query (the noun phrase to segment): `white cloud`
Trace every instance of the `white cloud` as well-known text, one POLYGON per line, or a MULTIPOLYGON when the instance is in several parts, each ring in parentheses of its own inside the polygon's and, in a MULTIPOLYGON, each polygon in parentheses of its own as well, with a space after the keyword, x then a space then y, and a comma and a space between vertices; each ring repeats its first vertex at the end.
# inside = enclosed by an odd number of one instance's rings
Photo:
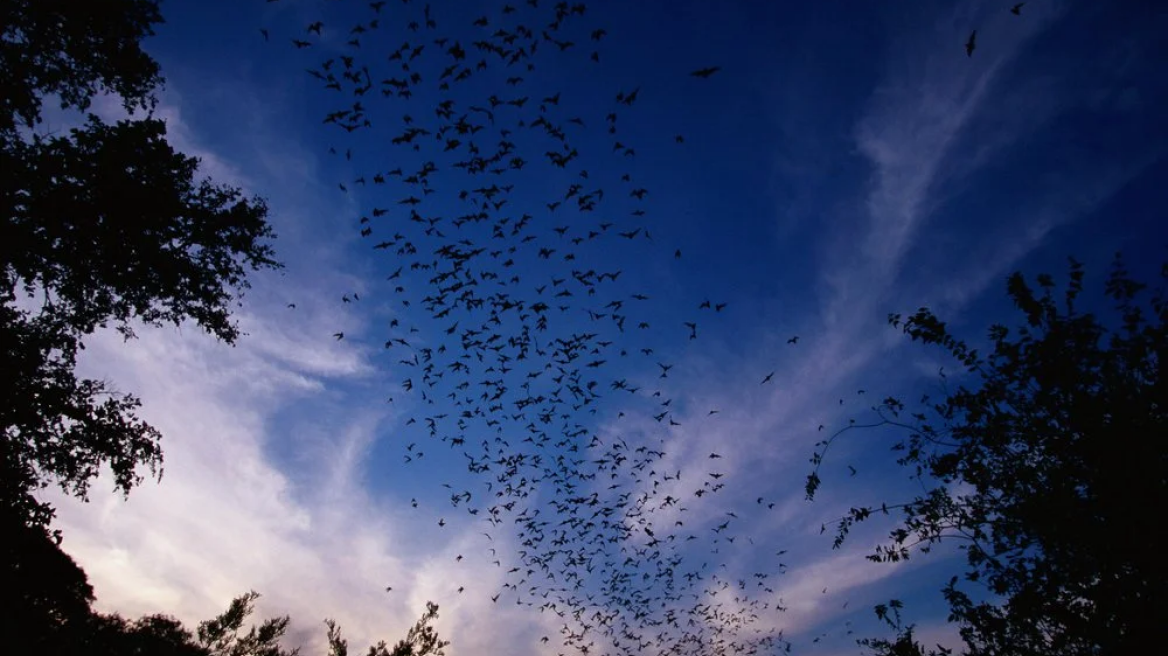
MULTIPOLYGON (((340 304, 341 295, 364 291, 368 274, 345 253, 353 235, 317 218, 320 213, 338 214, 321 196, 313 159, 270 130, 252 130, 235 142, 242 154, 250 143, 257 160, 244 166, 203 146, 183 118, 177 93, 169 91, 157 113, 167 120, 169 139, 178 150, 200 157, 203 173, 251 193, 279 186, 270 218, 279 235, 276 255, 290 263, 285 271, 256 274, 243 308, 235 313, 244 334, 234 348, 217 343, 193 326, 136 329, 140 338, 127 343, 110 331, 89 338, 79 372, 142 398, 141 416, 163 432, 164 473, 160 482, 146 481, 125 499, 105 493, 113 484, 104 476, 94 484, 87 504, 50 490, 65 537, 63 547, 83 566, 96 590, 98 608, 131 616, 158 612, 175 615, 190 626, 221 613, 232 598, 252 588, 262 594, 255 619, 288 613, 293 619, 288 644, 306 644, 308 653, 323 652, 324 617, 336 619, 353 648, 401 639, 430 600, 440 603, 439 631, 453 641, 452 656, 555 632, 549 617, 502 595, 496 603, 490 597, 503 586, 503 569, 482 560, 486 551, 478 528, 453 522, 440 537, 426 536, 417 511, 372 494, 367 470, 372 449, 396 419, 371 356, 379 349, 362 339, 372 320, 355 304, 340 304), (455 593, 458 578, 465 579, 466 593, 455 593)), ((104 99, 94 109, 108 118, 120 117, 120 108, 104 99)), ((498 552, 507 550, 507 536, 497 531, 498 552)), ((342 216, 352 202, 342 200, 342 216)), ((387 312, 374 308, 373 320, 387 312)))
POLYGON ((268 594, 265 607, 296 611, 298 618, 349 605, 354 594, 371 603, 379 589, 370 579, 402 569, 404 563, 391 547, 395 527, 390 514, 359 494, 359 460, 351 456, 368 436, 368 421, 341 422, 339 417, 320 417, 349 427, 319 462, 329 484, 310 501, 297 500, 287 478, 270 462, 270 453, 283 447, 265 432, 275 412, 291 400, 308 398, 302 380, 317 380, 265 358, 244 344, 232 350, 201 336, 179 336, 173 331, 143 329, 138 340, 124 345, 116 335, 102 334, 90 340, 81 372, 111 377, 119 388, 140 394, 145 404, 141 414, 163 432, 166 462, 161 483, 145 483, 125 500, 100 494, 98 484, 88 506, 58 497, 66 548, 78 558, 96 586, 100 607, 129 613, 168 612, 187 620, 210 617, 223 609, 231 597, 253 587, 268 594), (313 597, 296 599, 296 589, 315 590, 313 597))
MULTIPOLYGON (((164 611, 192 624, 220 613, 231 598, 251 588, 261 592, 260 615, 292 614, 293 636, 319 649, 325 632, 317 623, 326 615, 337 620, 353 646, 400 639, 430 599, 441 603, 439 627, 445 638, 459 638, 451 654, 464 653, 532 632, 530 608, 518 608, 505 594, 497 604, 489 598, 502 587, 503 569, 484 561, 484 539, 474 525, 448 527, 450 538, 418 547, 407 546, 418 521, 409 511, 368 495, 364 470, 384 413, 375 410, 353 413, 362 404, 350 395, 342 406, 331 401, 328 390, 338 374, 353 379, 353 372, 332 372, 332 379, 296 367, 253 346, 254 337, 231 349, 200 335, 181 336, 175 331, 141 329, 139 339, 124 345, 116 334, 100 334, 90 341, 82 372, 110 377, 124 391, 139 392, 145 404, 141 414, 164 432, 165 472, 160 483, 146 482, 125 499, 101 492, 111 487, 105 478, 96 484, 88 505, 52 492, 67 549, 86 570, 97 592, 98 607, 131 615, 164 611), (305 451, 294 461, 310 470, 291 477, 274 463, 291 444, 305 451), (310 409, 308 425, 285 425, 280 416, 291 406, 310 409)), ((499 534, 497 549, 508 549, 505 534, 499 534)))

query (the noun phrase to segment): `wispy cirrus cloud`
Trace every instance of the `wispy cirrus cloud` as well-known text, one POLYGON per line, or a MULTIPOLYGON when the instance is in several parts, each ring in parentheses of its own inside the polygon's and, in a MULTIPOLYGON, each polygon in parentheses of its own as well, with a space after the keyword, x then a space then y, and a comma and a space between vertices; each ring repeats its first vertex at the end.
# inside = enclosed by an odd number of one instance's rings
MULTIPOLYGON (((826 235, 825 252, 852 253, 848 266, 838 267, 834 258, 826 258, 822 276, 825 284, 823 315, 829 323, 886 300, 890 289, 898 280, 904 263, 926 226, 946 222, 941 202, 948 192, 947 186, 961 182, 1030 127, 1031 123, 1017 120, 981 130, 976 140, 969 139, 968 131, 980 113, 1003 93, 997 85, 1004 69, 1030 41, 1056 18, 1054 10, 1033 12, 1025 21, 1012 21, 1005 11, 990 14, 975 5, 963 4, 934 19, 932 27, 909 36, 891 53, 885 78, 879 83, 854 131, 856 149, 871 164, 871 175, 862 204, 849 230, 826 235), (963 43, 971 25, 978 25, 983 44, 974 57, 967 57, 957 44, 963 43), (973 149, 971 141, 982 146, 973 149)), ((1039 88, 1035 100, 1043 97, 1039 88)))
MULTIPOLYGON (((854 129, 855 150, 871 164, 856 210, 831 229, 819 231, 819 309, 789 326, 803 338, 796 346, 758 330, 749 361, 702 353, 677 368, 674 378, 718 360, 740 374, 736 382, 712 385, 708 374, 678 383, 676 392, 692 410, 675 415, 683 426, 672 432, 663 468, 702 476, 713 467, 733 482, 719 501, 692 501, 692 482, 670 484, 660 492, 689 500, 685 523, 702 528, 723 518, 723 507, 749 507, 760 489, 785 517, 779 522, 771 512, 738 523, 742 531, 771 541, 802 534, 841 514, 843 499, 801 507, 806 463, 821 422, 837 428, 863 399, 856 396, 855 381, 880 369, 904 338, 892 330, 881 330, 887 311, 942 300, 957 311, 1047 238, 1051 230, 1081 214, 1111 194, 1153 158, 1112 175, 1097 176, 1072 202, 1060 202, 1044 188, 1040 221, 1002 220, 1000 230, 986 232, 984 244, 949 243, 949 260, 969 265, 906 278, 906 264, 924 245, 921 238, 949 230, 963 219, 944 204, 983 168, 991 165, 1026 133, 1062 109, 1057 100, 1041 96, 1050 86, 1036 86, 1032 100, 1000 84, 1011 61, 1058 18, 1056 10, 1037 10, 1021 23, 968 5, 933 19, 931 28, 897 42, 886 72, 854 129), (1004 96, 1014 105, 1036 103, 1044 109, 1006 121, 986 121, 1004 96), (970 59, 960 48, 972 23, 980 27, 984 46, 970 59), (994 255, 972 263, 965 256, 984 247, 994 255), (759 386, 771 362, 776 372, 772 385, 759 386), (775 477, 789 473, 790 486, 775 485, 775 477), (706 417, 706 407, 723 409, 716 417, 706 417), (712 450, 723 456, 715 462, 707 458, 712 450)), ((817 602, 819 589, 849 590, 902 574, 905 569, 871 564, 859 552, 829 553, 808 549, 792 555, 791 569, 778 585, 796 600, 776 624, 793 632, 820 625, 841 613, 839 605, 817 602)), ((667 521, 682 516, 675 506, 660 518, 667 521)), ((917 376, 916 368, 898 374, 904 381, 917 376)), ((634 430, 649 431, 651 422, 634 430)))

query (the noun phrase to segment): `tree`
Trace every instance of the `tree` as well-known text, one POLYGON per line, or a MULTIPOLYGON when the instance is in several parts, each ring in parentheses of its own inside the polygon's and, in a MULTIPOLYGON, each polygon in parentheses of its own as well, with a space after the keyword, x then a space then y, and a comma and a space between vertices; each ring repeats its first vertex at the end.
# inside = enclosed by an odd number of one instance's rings
MULTIPOLYGON (((409 631, 405 639, 398 642, 388 656, 444 656, 444 648, 450 643, 440 639, 435 629, 429 623, 438 617, 438 605, 428 601, 426 611, 414 626, 409 631)), ((370 650, 370 656, 383 656, 387 654, 383 643, 370 650)))
POLYGON ((47 654, 67 652, 90 620, 94 593, 84 572, 47 534, 42 526, 28 526, 20 516, 10 513, 0 513, 0 527, 5 538, 0 542, 0 600, 6 610, 0 614, 0 635, 4 636, 5 647, 14 653, 47 654))
MULTIPOLYGON (((87 656, 208 656, 207 650, 193 641, 191 632, 184 628, 177 619, 163 615, 152 615, 133 620, 127 620, 116 614, 108 615, 94 614, 90 621, 88 633, 83 638, 84 651, 79 650, 75 653, 83 653, 87 656)), ((263 652, 253 652, 259 656, 263 652)))
MULTIPOLYGON (((266 620, 258 627, 253 627, 245 634, 239 633, 243 623, 252 612, 258 593, 250 592, 234 600, 226 612, 215 619, 201 623, 198 629, 197 643, 204 651, 199 653, 208 656, 296 656, 299 650, 285 651, 277 643, 285 633, 290 620, 287 616, 266 620)), ((392 651, 388 651, 384 640, 370 647, 368 656, 444 656, 444 648, 450 642, 441 640, 436 631, 429 623, 438 617, 438 605, 428 601, 426 610, 404 640, 399 641, 392 651)), ((331 620, 325 620, 328 630, 329 656, 347 656, 348 646, 337 624, 331 620)))
POLYGON ((4 523, 3 557, 0 561, 0 602, 6 610, 0 617, 0 635, 4 636, 5 647, 13 653, 103 656, 124 656, 134 654, 157 656, 206 656, 207 652, 193 641, 193 637, 177 620, 159 615, 128 621, 117 615, 103 615, 93 611, 94 594, 85 573, 40 526, 30 526, 9 512, 4 523))
MULTIPOLYGON (((390 651, 383 640, 370 648, 367 656, 444 656, 444 648, 449 645, 449 641, 441 640, 436 631, 429 623, 438 617, 438 605, 428 601, 426 611, 408 632, 406 638, 400 641, 390 651)), ((334 621, 326 620, 330 650, 330 656, 347 656, 347 642, 342 638, 340 630, 334 621)))
MULTIPOLYGON (((1168 621, 1168 568, 1158 538, 1167 528, 1163 510, 1168 504, 1168 328, 1168 304, 1163 283, 1147 304, 1141 295, 1147 286, 1131 280, 1118 254, 1104 290, 1118 311, 1121 325, 1114 329, 1074 307, 1085 278, 1081 264, 1071 259, 1069 281, 1061 308, 1052 296, 1053 278, 1038 275, 1039 296, 1018 272, 1008 278, 1008 293, 1026 320, 1015 332, 996 324, 988 332, 994 350, 986 359, 950 334, 945 324, 924 307, 907 320, 892 314, 888 321, 917 341, 941 347, 958 360, 981 386, 946 392, 947 398, 904 421, 905 405, 891 396, 876 408, 882 424, 907 430, 910 436, 895 445, 899 464, 912 469, 926 491, 905 504, 856 507, 837 525, 837 547, 855 523, 899 509, 902 519, 870 559, 887 562, 908 558, 913 545, 926 549, 943 540, 959 540, 968 566, 942 590, 970 654, 1131 654, 1160 641, 1168 621)), ((817 472, 830 438, 813 458, 816 468, 807 481, 811 497, 819 484, 817 472)), ((907 642, 897 615, 900 650, 913 646, 910 624, 907 642)), ((893 654, 893 643, 885 641, 876 652, 893 654)), ((1161 283, 1168 281, 1168 263, 1164 263, 1161 283)))
POLYGON ((151 115, 162 80, 158 64, 141 48, 141 42, 162 19, 154 0, 0 0, 0 233, 0 354, 3 442, 0 446, 0 505, 31 524, 48 526, 53 510, 32 494, 53 482, 81 498, 103 465, 112 468, 117 489, 125 493, 141 480, 140 465, 158 473, 162 457, 157 430, 134 416, 140 402, 132 395, 114 392, 104 381, 77 379, 74 366, 85 337, 110 323, 129 340, 133 321, 154 325, 191 321, 228 344, 240 336, 229 310, 248 286, 248 271, 279 267, 268 240, 273 237, 263 199, 245 197, 240 190, 197 179, 198 160, 175 151, 166 141, 166 124, 151 115), (117 96, 128 111, 146 115, 109 124, 92 114, 65 135, 38 134, 46 99, 57 98, 63 108, 86 112, 99 92, 117 96))
POLYGON ((254 603, 259 597, 258 593, 252 591, 233 600, 227 611, 218 617, 200 624, 197 633, 197 643, 209 654, 216 656, 280 656, 291 655, 279 647, 279 640, 286 632, 290 619, 286 616, 266 620, 258 627, 253 627, 245 634, 239 634, 244 622, 254 610, 254 603))

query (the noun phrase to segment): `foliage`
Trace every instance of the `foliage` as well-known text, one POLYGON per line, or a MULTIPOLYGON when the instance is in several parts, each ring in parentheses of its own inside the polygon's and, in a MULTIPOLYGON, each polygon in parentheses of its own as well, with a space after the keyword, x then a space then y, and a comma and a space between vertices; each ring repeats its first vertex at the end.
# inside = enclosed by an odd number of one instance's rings
POLYGON ((161 19, 155 1, 0 0, 0 205, 0 367, 5 373, 0 389, 6 402, 0 413, 5 438, 0 446, 0 504, 21 514, 29 524, 48 525, 53 511, 31 495, 52 482, 82 498, 103 464, 112 468, 117 489, 126 492, 140 481, 139 464, 156 473, 161 462, 160 433, 134 415, 139 400, 100 381, 78 379, 74 371, 84 337, 111 323, 127 338, 133 337, 131 322, 159 325, 190 320, 228 344, 240 336, 229 309, 247 286, 247 272, 279 266, 267 241, 273 236, 262 199, 246 199, 240 190, 197 179, 198 160, 175 151, 166 141, 165 123, 149 115, 108 124, 90 113, 82 125, 61 136, 36 134, 46 100, 56 98, 64 108, 85 111, 98 93, 116 94, 128 110, 153 110, 161 79, 157 63, 141 49, 141 41, 161 19))
MULTIPOLYGON (((451 643, 440 639, 435 628, 429 624, 438 617, 438 605, 428 601, 426 611, 408 632, 406 638, 396 643, 393 649, 389 650, 386 642, 382 641, 370 648, 367 656, 444 656, 444 648, 451 643)), ((333 620, 326 620, 330 649, 329 656, 347 656, 348 651, 347 642, 341 636, 340 629, 333 620)))
POLYGON ((885 604, 879 604, 874 607, 877 618, 886 624, 895 631, 895 638, 891 640, 880 638, 864 638, 857 641, 860 646, 868 648, 874 654, 886 656, 942 656, 951 656, 952 650, 939 645, 935 650, 931 649, 926 651, 922 645, 915 640, 915 625, 903 623, 900 612, 903 607, 902 601, 894 599, 885 604))
POLYGON ((157 656, 207 656, 207 651, 193 642, 191 633, 176 619, 163 615, 152 615, 133 620, 127 620, 117 615, 106 615, 94 614, 91 620, 91 627, 83 642, 87 656, 124 656, 128 655, 157 656))
MULTIPOLYGON (((440 639, 435 629, 429 623, 438 617, 438 605, 428 601, 426 611, 414 626, 409 631, 406 638, 395 645, 389 656, 444 656, 444 648, 450 643, 440 639)), ((386 654, 383 643, 370 650, 370 656, 382 656, 386 654)))
POLYGON ((258 627, 251 627, 249 631, 241 635, 240 631, 244 622, 254 610, 254 601, 260 597, 258 593, 252 591, 233 600, 228 610, 218 617, 201 623, 197 632, 199 645, 214 656, 283 656, 290 653, 282 650, 277 642, 285 634, 290 618, 286 616, 266 620, 258 627))
MULTIPOLYGON (((1121 327, 1110 329, 1094 315, 1080 313, 1074 305, 1083 288, 1083 269, 1073 258, 1062 307, 1052 296, 1055 281, 1048 275, 1038 276, 1039 296, 1018 272, 1008 278, 1008 293, 1026 320, 1015 332, 996 324, 988 332, 994 351, 985 358, 951 335, 945 324, 924 307, 907 320, 893 314, 888 321, 916 340, 942 347, 981 383, 977 389, 958 388, 926 412, 911 413, 911 423, 901 419, 906 405, 891 397, 876 409, 883 423, 908 430, 911 435, 895 445, 900 465, 911 468, 925 486, 921 495, 904 504, 854 508, 837 526, 837 547, 854 523, 898 508, 904 518, 869 559, 888 562, 908 558, 912 549, 951 539, 961 541, 968 567, 943 588, 951 613, 971 654, 1128 654, 1160 637, 1168 621, 1168 568, 1155 538, 1166 530, 1163 509, 1168 501, 1168 413, 1166 316, 1168 311, 1163 285, 1146 304, 1141 294, 1147 286, 1131 280, 1118 254, 1104 290, 1119 312, 1121 327)), ((904 653, 885 641, 877 653, 904 653)), ((819 477, 813 472, 807 491, 813 495, 819 477)), ((1168 262, 1162 267, 1162 281, 1168 281, 1168 262)), ((813 458, 818 470, 823 450, 813 458)))
POLYGON ((0 506, 20 513, 27 523, 47 525, 52 515, 48 506, 34 499, 30 493, 46 485, 48 478, 56 479, 68 491, 84 498, 88 484, 103 464, 111 468, 118 488, 127 491, 140 480, 137 465, 145 464, 156 470, 161 461, 160 433, 131 414, 140 402, 132 396, 112 394, 103 382, 77 378, 74 369, 80 344, 78 337, 52 327, 48 317, 35 316, 6 304, 0 307, 0 340, 3 344, 0 366, 6 374, 0 381, 0 392, 7 401, 0 409, 0 421, 6 430, 0 448, 0 506))
POLYGON ((85 574, 68 555, 64 553, 43 527, 26 525, 19 513, 0 509, 0 525, 3 529, 4 540, 0 541, 0 596, 5 612, 0 613, 0 635, 5 636, 5 646, 15 653, 64 653, 71 637, 82 632, 89 619, 94 594, 85 574))
POLYGON ((98 92, 112 93, 121 98, 127 110, 153 108, 152 92, 162 81, 158 64, 141 49, 141 40, 153 34, 152 25, 162 22, 156 0, 107 0, 97 3, 86 0, 4 0, 0 5, 0 133, 7 140, 17 126, 32 128, 40 122, 44 98, 49 95, 58 97, 62 108, 87 109, 98 92))
POLYGON ((245 270, 273 266, 271 247, 259 242, 272 234, 264 219, 267 209, 261 200, 244 201, 240 190, 194 181, 199 161, 176 152, 165 140, 165 123, 156 119, 120 121, 110 126, 91 114, 85 126, 70 131, 70 136, 17 142, 5 155, 9 163, 6 186, 15 203, 6 206, 6 274, 8 289, 19 281, 28 295, 43 294, 43 312, 76 334, 86 334, 109 321, 116 321, 124 332, 131 317, 154 325, 192 319, 214 335, 230 343, 239 333, 229 320, 230 290, 246 286, 245 270))

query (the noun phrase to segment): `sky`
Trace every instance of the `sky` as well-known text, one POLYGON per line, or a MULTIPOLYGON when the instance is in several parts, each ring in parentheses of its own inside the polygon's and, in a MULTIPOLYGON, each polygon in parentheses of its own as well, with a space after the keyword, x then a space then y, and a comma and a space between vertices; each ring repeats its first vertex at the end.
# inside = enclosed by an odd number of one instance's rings
MULTIPOLYGON (((136 341, 101 332, 88 341, 81 370, 143 399, 142 415, 164 433, 165 472, 123 498, 99 483, 84 504, 52 491, 66 550, 87 570, 101 609, 132 616, 163 611, 190 623, 213 617, 247 589, 261 592, 258 615, 291 614, 289 643, 322 654, 325 617, 337 620, 354 648, 399 639, 432 600, 451 654, 554 654, 584 645, 603 653, 606 621, 627 651, 717 653, 754 645, 761 653, 856 654, 855 638, 879 633, 871 606, 899 597, 924 642, 955 643, 939 590, 963 562, 951 545, 894 565, 865 560, 892 525, 873 520, 832 550, 830 524, 850 507, 905 498, 915 484, 891 462, 894 430, 854 430, 834 441, 814 503, 803 489, 817 441, 855 421, 870 422, 878 399, 937 391, 941 366, 959 382, 958 365, 888 326, 887 315, 929 307, 972 345, 984 345, 990 324, 1018 322, 1004 291, 1009 273, 1065 275, 1068 255, 1082 261, 1097 293, 1114 252, 1121 251, 1137 279, 1152 280, 1164 256, 1168 113, 1166 10, 1157 3, 1026 2, 1016 16, 1008 2, 917 3, 591 2, 553 26, 555 4, 443 2, 404 2, 168 2, 149 48, 168 79, 158 108, 174 146, 201 159, 201 174, 267 199, 283 271, 258 273, 235 315, 245 335, 231 348, 187 326, 139 330, 136 341), (532 27, 539 49, 513 64, 473 42, 502 43, 517 24, 532 27), (501 141, 512 146, 480 174, 456 165, 497 153, 501 141), (360 116, 321 121, 360 102, 360 116)), ((76 119, 57 113, 41 129, 65 129, 76 119)), ((93 111, 116 118, 119 103, 107 97, 93 111)))

